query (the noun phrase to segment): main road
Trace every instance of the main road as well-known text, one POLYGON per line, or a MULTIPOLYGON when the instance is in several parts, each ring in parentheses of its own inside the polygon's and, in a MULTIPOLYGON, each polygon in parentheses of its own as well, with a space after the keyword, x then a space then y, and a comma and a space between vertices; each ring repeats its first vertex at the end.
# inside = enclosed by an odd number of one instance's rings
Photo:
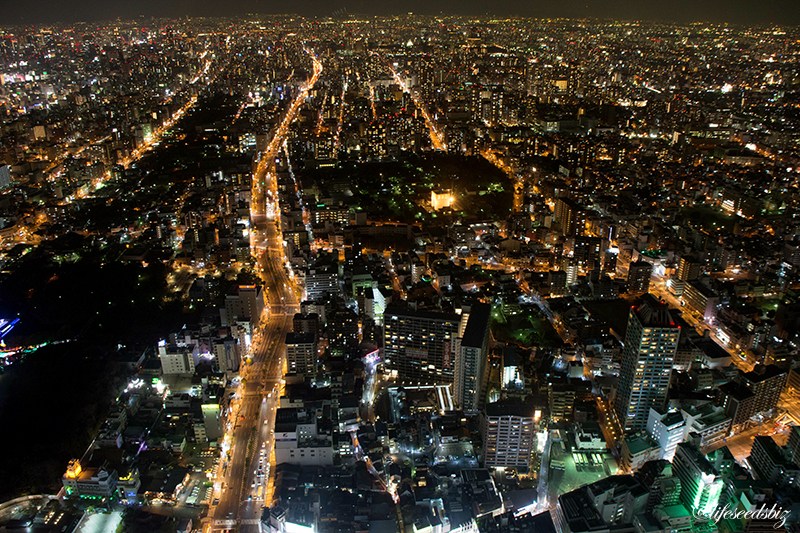
POLYGON ((243 380, 234 414, 228 465, 221 474, 222 482, 219 502, 212 507, 205 531, 223 531, 236 528, 243 533, 259 531, 258 523, 265 503, 269 505, 271 496, 268 492, 271 456, 273 445, 274 418, 282 390, 284 367, 284 342, 287 333, 291 331, 293 315, 299 311, 298 292, 293 280, 289 277, 279 223, 276 159, 290 125, 296 119, 299 108, 318 79, 322 70, 322 63, 312 52, 308 52, 313 60, 313 75, 291 103, 265 151, 261 154, 253 178, 253 196, 251 200, 251 247, 262 280, 266 303, 265 316, 255 333, 251 354, 251 364, 244 364, 240 374, 243 380), (266 209, 269 202, 275 202, 272 209, 266 209))

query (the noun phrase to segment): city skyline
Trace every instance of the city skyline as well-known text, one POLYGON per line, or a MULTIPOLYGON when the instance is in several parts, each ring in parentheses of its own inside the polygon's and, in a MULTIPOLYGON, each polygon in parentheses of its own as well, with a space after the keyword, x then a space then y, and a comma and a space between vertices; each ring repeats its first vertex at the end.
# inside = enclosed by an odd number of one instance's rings
MULTIPOLYGON (((289 15, 118 19, 97 23, 9 26, 0 31, 0 430, 0 530, 150 533, 463 533, 635 531, 641 533, 757 533, 776 526, 784 533, 800 529, 800 303, 800 27, 636 22, 626 20, 423 15, 370 16, 342 9, 332 17, 289 15), (714 522, 720 507, 746 513, 758 504, 793 510, 782 522, 714 522)), ((631 12, 622 1, 596 8, 631 12)))
POLYGON ((98 0, 75 2, 58 2, 54 0, 37 0, 24 4, 3 0, 0 5, 4 13, 4 24, 12 25, 90 22, 98 22, 117 19, 134 20, 157 18, 202 17, 241 17, 254 14, 259 15, 294 14, 304 17, 339 18, 353 14, 372 16, 401 16, 411 12, 419 15, 438 16, 565 18, 595 18, 599 19, 675 23, 726 23, 742 25, 767 24, 790 26, 800 24, 800 15, 791 0, 771 0, 755 3, 744 0, 706 0, 699 2, 687 0, 672 1, 667 5, 657 0, 610 0, 602 2, 588 2, 584 0, 566 0, 557 4, 542 2, 525 2, 521 0, 477 1, 445 0, 433 4, 416 0, 404 0, 400 2, 348 0, 333 4, 319 0, 299 0, 289 8, 284 4, 264 0, 220 1, 205 0, 197 2, 182 0, 163 2, 147 0, 133 4, 116 4, 98 0))

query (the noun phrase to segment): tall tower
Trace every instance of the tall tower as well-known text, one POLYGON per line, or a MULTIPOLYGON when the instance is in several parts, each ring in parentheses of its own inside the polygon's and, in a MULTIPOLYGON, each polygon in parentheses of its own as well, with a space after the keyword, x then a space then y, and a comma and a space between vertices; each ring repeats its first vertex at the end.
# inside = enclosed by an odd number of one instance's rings
POLYGON ((652 296, 645 295, 644 303, 630 311, 624 346, 620 379, 615 408, 620 423, 624 432, 640 431, 646 428, 651 406, 661 410, 666 402, 674 357, 677 349, 680 327, 675 324, 666 305, 659 302, 652 296))
POLYGON ((488 356, 490 336, 491 308, 490 304, 478 303, 473 305, 470 311, 462 337, 458 338, 455 344, 457 348, 455 355, 454 384, 455 398, 462 410, 479 410, 482 406, 484 378, 488 356))

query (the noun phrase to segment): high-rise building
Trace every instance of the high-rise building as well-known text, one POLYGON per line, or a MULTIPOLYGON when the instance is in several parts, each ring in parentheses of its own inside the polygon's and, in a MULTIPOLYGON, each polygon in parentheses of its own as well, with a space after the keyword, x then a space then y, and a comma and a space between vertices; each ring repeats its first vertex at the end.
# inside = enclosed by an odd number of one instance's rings
POLYGON ((462 410, 469 410, 476 411, 481 407, 484 378, 488 356, 490 336, 491 308, 489 304, 479 303, 472 305, 463 336, 457 339, 455 354, 454 385, 455 399, 462 410))
POLYGON ((586 213, 582 205, 576 201, 569 198, 561 198, 557 199, 554 213, 556 221, 560 224, 563 235, 579 236, 583 234, 585 228, 586 218, 586 213))
POLYGON ((308 376, 316 375, 317 355, 317 344, 315 336, 311 333, 297 333, 291 332, 287 334, 285 342, 288 373, 308 376))
POLYGON ((513 467, 527 472, 531 459, 531 454, 536 441, 535 434, 535 410, 529 406, 517 400, 508 399, 488 404, 482 427, 484 447, 484 464, 485 468, 504 467, 513 467))
POLYGON ((454 365, 453 344, 458 333, 461 316, 455 314, 388 307, 384 314, 384 359, 387 367, 391 372, 396 372, 398 381, 402 383, 426 384, 453 383, 454 365))
POLYGON ((603 240, 597 237, 576 237, 573 249, 573 256, 580 266, 588 270, 600 270, 603 244, 603 240))
POLYGON ((637 431, 645 429, 651 407, 663 408, 666 401, 674 359, 681 327, 675 325, 667 306, 658 302, 655 298, 645 294, 645 300, 640 306, 631 309, 626 333, 620 378, 616 401, 616 412, 622 428, 625 432, 637 431))
POLYGON ((700 276, 700 264, 694 257, 688 256, 684 256, 680 258, 677 270, 677 274, 678 280, 685 282, 695 280, 700 276))
POLYGON ((673 473, 679 478, 681 485, 681 501, 690 511, 705 515, 709 515, 716 509, 724 487, 724 482, 721 475, 701 452, 692 443, 682 443, 677 446, 673 463, 673 473))
POLYGON ((645 261, 630 262, 628 274, 628 284, 630 292, 648 292, 649 288, 650 280, 653 268, 652 264, 645 261))
POLYGON ((569 263, 563 268, 566 273, 566 285, 569 287, 577 283, 578 274, 579 270, 577 262, 573 259, 570 259, 569 263))

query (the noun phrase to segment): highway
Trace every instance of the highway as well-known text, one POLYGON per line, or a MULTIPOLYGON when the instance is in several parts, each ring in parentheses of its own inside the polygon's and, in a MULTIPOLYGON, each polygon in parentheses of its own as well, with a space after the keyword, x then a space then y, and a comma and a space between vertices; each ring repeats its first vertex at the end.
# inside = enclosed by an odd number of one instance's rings
POLYGON ((282 262, 282 249, 279 245, 278 231, 273 224, 268 224, 266 235, 257 250, 267 250, 259 256, 259 265, 263 270, 264 288, 267 299, 267 320, 255 340, 252 352, 252 361, 241 373, 244 379, 242 398, 238 411, 235 415, 230 458, 219 503, 214 511, 214 531, 223 531, 238 524, 241 532, 258 531, 258 522, 268 493, 269 469, 263 477, 257 475, 261 449, 265 450, 266 462, 270 460, 273 444, 271 431, 274 427, 274 417, 281 391, 284 362, 283 343, 286 335, 292 328, 292 318, 299 309, 296 296, 282 262))
POLYGON ((314 66, 314 74, 290 105, 280 125, 275 131, 267 148, 260 158, 253 177, 253 197, 251 203, 251 251, 257 262, 256 266, 262 280, 266 303, 261 323, 255 332, 251 354, 251 363, 243 366, 240 372, 243 382, 238 393, 239 399, 231 409, 229 420, 232 424, 228 465, 220 472, 221 482, 219 501, 211 508, 202 530, 216 532, 234 530, 244 533, 260 531, 258 523, 264 506, 269 506, 272 498, 270 476, 274 465, 272 460, 274 419, 282 391, 285 353, 284 344, 286 334, 291 331, 293 317, 299 310, 298 291, 285 266, 286 259, 279 227, 279 208, 265 209, 268 203, 278 199, 276 158, 299 108, 316 82, 322 70, 322 63, 310 52, 314 66))

